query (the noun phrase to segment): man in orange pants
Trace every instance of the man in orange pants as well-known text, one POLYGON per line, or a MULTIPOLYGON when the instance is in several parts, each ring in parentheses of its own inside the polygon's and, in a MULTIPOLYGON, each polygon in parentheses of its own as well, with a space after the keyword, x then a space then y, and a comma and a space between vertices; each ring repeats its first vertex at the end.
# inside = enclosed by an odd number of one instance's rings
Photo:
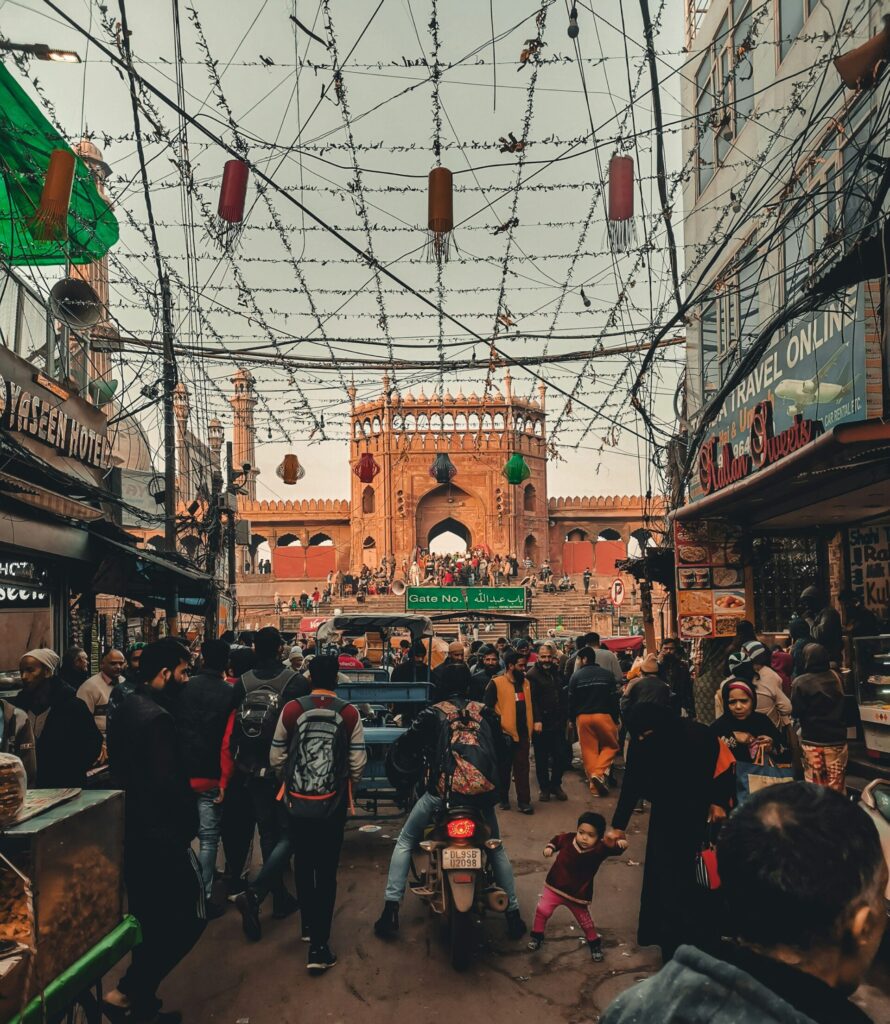
POLYGON ((609 793, 607 777, 613 760, 619 748, 618 731, 618 692, 613 672, 597 664, 594 649, 586 645, 577 652, 574 671, 569 682, 568 693, 569 715, 576 723, 584 766, 591 792, 603 796, 609 793))

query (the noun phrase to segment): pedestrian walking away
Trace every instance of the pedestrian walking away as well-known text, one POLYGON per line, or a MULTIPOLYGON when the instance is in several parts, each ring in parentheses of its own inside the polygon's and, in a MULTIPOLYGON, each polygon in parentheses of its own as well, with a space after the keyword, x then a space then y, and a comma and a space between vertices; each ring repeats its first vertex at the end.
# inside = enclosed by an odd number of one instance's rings
POLYGON ((582 647, 577 653, 575 660, 576 667, 568 686, 568 714, 576 724, 585 772, 591 792, 604 797, 609 791, 607 779, 614 759, 619 749, 618 730, 618 693, 613 673, 607 668, 597 663, 594 648, 582 647))

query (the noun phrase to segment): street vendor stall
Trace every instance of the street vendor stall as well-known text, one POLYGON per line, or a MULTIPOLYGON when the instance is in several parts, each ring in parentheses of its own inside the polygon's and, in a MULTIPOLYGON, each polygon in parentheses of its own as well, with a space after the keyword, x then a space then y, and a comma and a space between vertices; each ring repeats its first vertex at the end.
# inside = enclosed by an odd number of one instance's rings
POLYGON ((76 790, 31 790, 14 823, 0 830, 0 1024, 60 1020, 75 1003, 81 1007, 83 1020, 99 1022, 99 998, 88 991, 99 986, 102 976, 140 940, 139 926, 133 917, 124 917, 122 868, 124 795, 116 791, 83 792, 76 790))

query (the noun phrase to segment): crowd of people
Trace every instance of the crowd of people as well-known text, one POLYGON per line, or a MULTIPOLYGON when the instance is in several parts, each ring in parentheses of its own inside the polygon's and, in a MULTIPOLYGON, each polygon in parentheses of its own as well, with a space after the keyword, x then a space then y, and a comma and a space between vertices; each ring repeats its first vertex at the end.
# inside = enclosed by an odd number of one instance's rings
MULTIPOLYGON (((500 837, 498 813, 534 814, 532 761, 539 803, 569 801, 563 779, 577 764, 595 807, 621 783, 610 824, 603 813, 583 809, 574 826, 551 837, 542 854, 552 861, 535 912, 527 951, 540 951, 551 915, 562 905, 574 915, 596 963, 607 955, 590 909, 595 875, 604 861, 627 850, 631 815, 650 811, 638 929, 639 944, 659 946, 666 966, 660 974, 619 997, 603 1018, 608 1024, 693 1021, 863 1021, 863 1015, 846 998, 862 978, 883 931, 886 869, 874 825, 843 797, 846 739, 834 622, 817 593, 805 594, 807 611, 772 652, 743 621, 727 655, 713 723, 697 721, 693 677, 683 644, 673 637, 636 658, 610 651, 593 631, 566 642, 500 637, 492 644, 454 640, 443 663, 431 668, 427 643, 402 641, 391 679, 431 683, 430 705, 414 717, 393 748, 392 762, 415 766, 410 783, 419 792, 394 846, 375 932, 382 940, 396 939, 412 853, 449 794, 440 756, 457 708, 489 739, 492 763, 478 762, 479 800, 493 838, 500 837), (787 768, 786 784, 752 794, 740 785, 746 772, 787 768), (722 885, 717 892, 699 881, 702 850, 716 844, 722 885), (766 992, 791 1008, 758 1017, 766 992)), ((130 910, 141 922, 143 937, 126 971, 104 1000, 112 1019, 173 1024, 180 1016, 162 1009, 157 988, 223 909, 217 867, 222 851, 222 892, 237 905, 246 939, 260 942, 268 897, 274 918, 299 912, 309 971, 322 974, 338 962, 330 943, 340 853, 353 793, 366 765, 363 713, 335 694, 341 673, 369 663, 347 638, 339 648, 286 644, 278 629, 267 627, 245 636, 204 642, 198 659, 175 637, 107 652, 91 676, 83 650, 31 650, 20 661, 22 689, 13 702, 0 701, 3 751, 20 755, 32 786, 84 786, 89 771, 105 766, 108 785, 125 790, 125 879, 130 910), (256 831, 263 863, 252 877, 247 862, 256 831)), ((512 942, 527 934, 508 849, 502 844, 490 852, 494 878, 507 897, 506 932, 512 942)))

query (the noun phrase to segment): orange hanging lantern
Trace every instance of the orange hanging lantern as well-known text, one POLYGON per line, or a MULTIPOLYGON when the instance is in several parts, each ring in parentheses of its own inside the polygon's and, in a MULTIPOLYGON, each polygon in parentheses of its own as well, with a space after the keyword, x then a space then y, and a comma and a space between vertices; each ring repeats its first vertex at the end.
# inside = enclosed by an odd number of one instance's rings
POLYGON ((70 149, 56 149, 51 153, 49 163, 39 204, 29 222, 30 233, 35 240, 44 241, 64 240, 68 237, 67 220, 74 179, 76 159, 75 154, 70 149))
POLYGON ((276 470, 277 475, 286 485, 294 485, 305 476, 305 470, 294 453, 290 453, 285 455, 281 463, 276 470))
POLYGON ((243 226, 249 168, 245 162, 237 159, 226 161, 224 168, 216 221, 216 239, 223 250, 230 251, 239 241, 243 226))
POLYGON ((634 166, 633 157, 616 155, 611 158, 609 165, 608 196, 608 233, 610 246, 613 252, 624 252, 637 242, 634 218, 634 166))
POLYGON ((370 484, 380 471, 380 467, 374 457, 370 452, 362 453, 359 461, 354 468, 353 472, 363 484, 370 484))
POLYGON ((432 262, 443 262, 449 259, 450 237, 453 227, 453 179, 451 171, 443 167, 436 167, 429 172, 428 199, 428 234, 427 257, 432 262))

